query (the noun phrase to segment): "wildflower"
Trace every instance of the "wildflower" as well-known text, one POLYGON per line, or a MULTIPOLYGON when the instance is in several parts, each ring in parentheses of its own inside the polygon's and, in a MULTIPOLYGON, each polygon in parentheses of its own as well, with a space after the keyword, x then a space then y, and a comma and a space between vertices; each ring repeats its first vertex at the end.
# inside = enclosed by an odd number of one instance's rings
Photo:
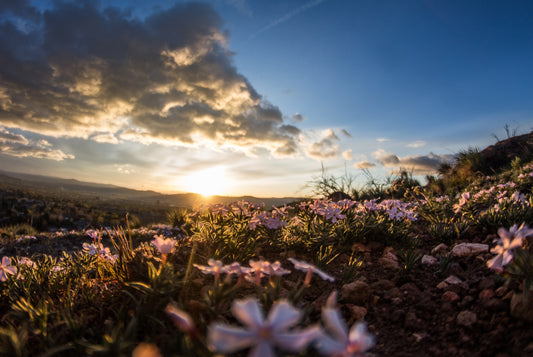
POLYGON ((11 265, 11 259, 8 257, 3 256, 0 266, 0 281, 4 283, 7 279, 7 274, 11 274, 13 275, 17 273, 17 269, 16 267, 11 265))
POLYGON ((219 260, 209 259, 208 262, 208 266, 204 266, 196 264, 193 264, 193 266, 199 269, 202 273, 206 274, 210 274, 214 275, 215 279, 215 283, 217 280, 221 273, 225 273, 228 271, 228 267, 227 267, 219 260))
POLYGON ((166 238, 166 239, 161 235, 155 235, 153 240, 151 242, 152 245, 158 250, 160 254, 167 254, 172 253, 176 244, 176 240, 175 240, 171 238, 166 238))
POLYGON ((164 311, 171 317, 175 324, 182 332, 187 333, 196 333, 196 329, 192 319, 189 314, 169 303, 164 311))
POLYGON ((301 319, 302 313, 285 300, 279 301, 274 304, 266 320, 264 319, 261 309, 257 300, 252 298, 241 300, 234 301, 231 309, 233 314, 245 327, 237 327, 215 322, 209 326, 207 335, 208 347, 217 353, 232 353, 252 346, 248 356, 275 357, 274 347, 293 353, 301 351, 321 333, 318 326, 314 326, 301 330, 288 330, 301 319))
POLYGON ((266 227, 270 229, 275 230, 287 225, 287 223, 286 222, 281 220, 278 216, 274 217, 267 217, 264 222, 263 222, 266 227))
POLYGON ((512 250, 522 246, 523 239, 533 235, 533 229, 530 229, 524 222, 520 227, 513 225, 509 231, 502 227, 497 231, 500 238, 495 240, 498 245, 491 249, 491 252, 497 254, 497 256, 487 262, 487 266, 491 269, 498 271, 502 271, 504 266, 508 265, 512 261, 513 257, 512 250))
POLYGON ((255 230, 255 228, 259 225, 263 224, 263 223, 268 217, 266 213, 267 212, 258 212, 253 215, 248 224, 248 226, 250 230, 255 230))
POLYGON ((343 220, 346 216, 343 214, 341 214, 341 209, 332 205, 331 205, 324 207, 324 218, 327 220, 331 220, 332 223, 336 223, 339 220, 343 220))
POLYGON ((27 257, 20 257, 19 260, 19 264, 29 266, 27 267, 33 268, 37 268, 37 267, 36 263, 29 258, 27 257))
POLYGON ((333 283, 334 279, 334 278, 313 265, 312 264, 301 261, 299 261, 293 258, 289 258, 288 260, 292 262, 294 265, 296 269, 303 271, 307 273, 305 279, 305 285, 309 285, 311 280, 312 274, 315 273, 320 276, 323 280, 327 280, 333 283))
POLYGON ((362 356, 368 350, 373 347, 375 342, 373 336, 368 334, 366 326, 364 322, 358 322, 353 325, 349 331, 347 326, 341 315, 340 311, 335 306, 336 296, 336 292, 333 292, 328 299, 326 306, 322 311, 322 318, 327 330, 331 335, 323 333, 316 342, 316 346, 320 353, 326 355, 343 357, 362 356))

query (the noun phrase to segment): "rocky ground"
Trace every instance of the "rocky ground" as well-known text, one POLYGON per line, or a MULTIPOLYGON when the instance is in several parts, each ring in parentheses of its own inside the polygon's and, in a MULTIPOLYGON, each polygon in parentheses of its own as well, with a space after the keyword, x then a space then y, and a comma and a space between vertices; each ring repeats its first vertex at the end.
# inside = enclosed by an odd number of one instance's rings
MULTIPOLYGON (((520 288, 486 268, 486 261, 493 256, 488 250, 495 236, 488 236, 475 242, 474 249, 464 249, 462 255, 457 242, 449 245, 437 244, 429 239, 418 248, 417 253, 424 256, 407 274, 402 267, 404 263, 398 251, 379 243, 357 244, 355 247, 364 263, 354 278, 343 285, 338 278, 334 288, 329 282, 314 278, 313 285, 305 294, 306 303, 311 305, 316 316, 333 289, 338 289, 340 305, 344 316, 350 325, 357 320, 366 320, 370 331, 376 336, 376 346, 369 352, 376 356, 533 356, 533 295, 530 299, 530 309, 521 307, 513 297, 513 292, 520 288), (447 264, 441 263, 448 256, 447 264)), ((51 239, 40 236, 24 245, 16 243, 3 245, 2 255, 30 255, 34 253, 43 253, 59 256, 62 250, 80 249, 83 242, 91 242, 87 236, 68 236, 51 239)), ((340 256, 327 267, 328 272, 340 277, 348 256, 340 256)), ((265 259, 283 261, 287 257, 282 254, 263 252, 265 259)), ((287 280, 285 288, 290 289, 291 282, 287 280)), ((294 251, 287 255, 299 257, 294 251)))

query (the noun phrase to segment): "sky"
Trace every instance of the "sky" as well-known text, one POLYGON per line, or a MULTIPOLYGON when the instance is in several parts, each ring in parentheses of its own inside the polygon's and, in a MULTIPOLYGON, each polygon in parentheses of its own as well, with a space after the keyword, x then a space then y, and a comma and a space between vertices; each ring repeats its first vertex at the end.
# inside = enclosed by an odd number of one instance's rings
POLYGON ((309 184, 325 169, 329 176, 353 175, 361 188, 370 175, 381 181, 406 169, 422 181, 460 151, 470 148, 482 149, 512 135, 533 131, 533 1, 419 0, 213 0, 201 2, 166 0, 96 0, 76 1, 0 0, 0 170, 55 176, 167 193, 188 192, 266 197, 310 195, 309 184))

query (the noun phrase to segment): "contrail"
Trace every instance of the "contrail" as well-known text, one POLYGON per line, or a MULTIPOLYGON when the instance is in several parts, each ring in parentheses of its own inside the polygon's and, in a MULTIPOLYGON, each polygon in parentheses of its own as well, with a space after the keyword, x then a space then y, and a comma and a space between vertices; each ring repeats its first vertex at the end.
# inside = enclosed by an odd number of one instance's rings
POLYGON ((287 21, 305 11, 316 6, 325 1, 326 0, 313 0, 286 14, 270 23, 253 34, 248 39, 252 39, 258 35, 278 25, 287 21))

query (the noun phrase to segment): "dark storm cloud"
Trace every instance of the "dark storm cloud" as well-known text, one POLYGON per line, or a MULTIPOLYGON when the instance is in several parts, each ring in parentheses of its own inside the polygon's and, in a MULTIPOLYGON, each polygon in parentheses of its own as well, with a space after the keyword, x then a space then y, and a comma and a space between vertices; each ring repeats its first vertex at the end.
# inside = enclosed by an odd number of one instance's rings
POLYGON ((69 2, 56 1, 54 8, 41 13, 24 1, 11 0, 0 3, 0 14, 3 20, 0 24, 0 124, 55 137, 76 137, 115 143, 126 140, 148 143, 191 146, 207 142, 220 146, 251 151, 256 148, 264 148, 276 155, 291 155, 300 151, 296 140, 300 129, 285 124, 280 110, 262 98, 232 64, 232 54, 227 47, 228 35, 222 31, 222 19, 208 4, 177 4, 171 8, 151 15, 142 20, 133 18, 126 13, 114 8, 98 9, 93 1, 69 2))

